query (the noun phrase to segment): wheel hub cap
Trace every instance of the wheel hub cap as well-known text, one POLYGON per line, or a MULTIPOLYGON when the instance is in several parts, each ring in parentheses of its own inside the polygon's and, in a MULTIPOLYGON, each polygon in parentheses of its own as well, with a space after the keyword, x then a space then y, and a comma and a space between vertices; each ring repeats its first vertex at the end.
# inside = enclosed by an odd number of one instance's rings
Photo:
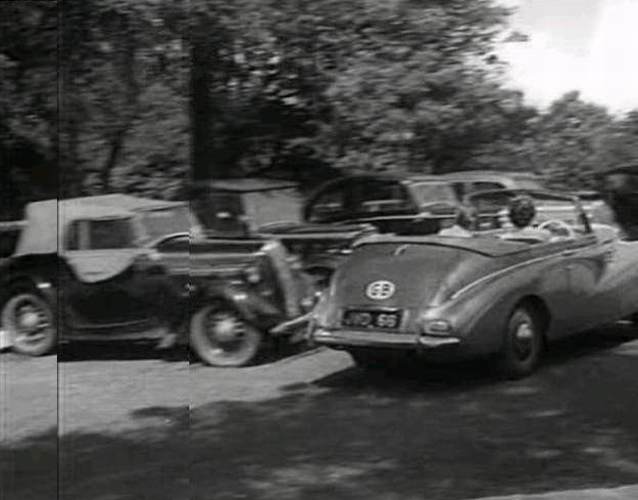
POLYGON ((213 332, 216 339, 220 342, 230 342, 238 340, 241 336, 237 324, 232 318, 224 318, 216 321, 213 328, 213 332))
POLYGON ((522 341, 528 341, 532 339, 533 337, 533 332, 529 324, 525 323, 519 326, 516 332, 516 336, 517 340, 522 341))
POLYGON ((24 313, 19 317, 19 321, 20 327, 27 329, 35 329, 39 324, 40 320, 39 315, 33 311, 29 311, 24 313))

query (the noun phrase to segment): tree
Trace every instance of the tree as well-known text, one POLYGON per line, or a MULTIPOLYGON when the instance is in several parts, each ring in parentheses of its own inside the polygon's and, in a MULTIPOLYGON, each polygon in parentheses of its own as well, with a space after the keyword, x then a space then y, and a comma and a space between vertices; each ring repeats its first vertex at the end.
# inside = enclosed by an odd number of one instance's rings
POLYGON ((505 98, 498 78, 500 67, 491 51, 493 40, 505 21, 508 12, 489 0, 470 2, 451 0, 372 2, 360 0, 345 3, 329 0, 313 2, 245 0, 228 5, 213 1, 206 14, 212 21, 224 19, 212 49, 221 70, 209 82, 216 101, 212 142, 216 171, 222 176, 239 166, 250 169, 294 162, 334 164, 346 167, 364 166, 443 171, 464 166, 478 146, 499 136, 508 121, 499 102, 505 98))
POLYGON ((638 109, 628 113, 621 119, 616 121, 607 129, 607 133, 601 138, 598 156, 598 170, 603 171, 625 165, 638 165, 638 109))
POLYGON ((25 2, 9 1, 0 4, 0 125, 0 196, 3 201, 3 212, 9 216, 16 216, 15 208, 28 199, 50 196, 57 192, 57 154, 58 148, 57 111, 57 37, 58 33, 57 8, 54 2, 41 1, 25 2))

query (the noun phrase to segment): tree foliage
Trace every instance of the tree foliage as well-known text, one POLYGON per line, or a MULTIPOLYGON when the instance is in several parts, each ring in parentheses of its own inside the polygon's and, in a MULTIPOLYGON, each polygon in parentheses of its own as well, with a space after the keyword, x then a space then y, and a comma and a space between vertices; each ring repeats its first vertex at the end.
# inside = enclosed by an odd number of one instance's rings
POLYGON ((190 179, 283 171, 304 180, 312 171, 332 175, 335 170, 370 169, 434 172, 474 168, 537 171, 560 187, 593 186, 595 172, 638 160, 638 111, 617 118, 603 108, 583 101, 577 93, 568 93, 543 111, 525 104, 524 94, 504 87, 502 75, 508 70, 494 53, 495 40, 506 30, 509 12, 493 0, 313 0, 109 0, 23 1, 11 0, 0 3, 0 153, 4 204, 10 206, 57 193, 64 196, 119 190, 173 198, 190 179))

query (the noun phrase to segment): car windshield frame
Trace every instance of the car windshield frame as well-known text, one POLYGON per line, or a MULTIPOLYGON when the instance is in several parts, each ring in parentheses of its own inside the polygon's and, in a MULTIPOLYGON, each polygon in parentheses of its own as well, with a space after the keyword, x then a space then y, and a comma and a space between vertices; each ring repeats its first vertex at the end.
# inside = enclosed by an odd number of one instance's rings
POLYGON ((453 188, 451 183, 444 181, 419 181, 411 183, 411 187, 415 200, 420 208, 421 207, 441 203, 458 204, 458 199, 453 188), (444 188, 445 192, 450 196, 443 198, 439 197, 426 200, 421 189, 423 186, 432 187, 436 189, 444 188))
MULTIPOLYGON (((528 196, 532 198, 537 206, 541 201, 549 201, 571 203, 583 234, 592 234, 593 230, 587 216, 582 204, 578 197, 546 190, 506 189, 498 190, 482 191, 469 194, 464 198, 463 203, 466 207, 472 208, 479 220, 481 219, 481 213, 476 204, 477 198, 485 198, 489 196, 500 197, 509 197, 510 200, 518 196, 528 196)), ((495 206, 493 212, 482 212, 487 217, 497 217, 509 207, 505 203, 501 207, 495 206)), ((482 230, 480 226, 474 230, 478 234, 488 234, 496 228, 482 230)))
POLYGON ((178 204, 180 205, 163 206, 155 208, 139 210, 136 218, 141 231, 141 242, 146 243, 158 241, 168 236, 180 233, 190 233, 193 227, 197 227, 197 222, 194 215, 187 204, 178 204), (161 226, 155 226, 151 224, 151 216, 156 216, 160 213, 163 213, 163 222, 161 226), (167 219, 172 219, 170 224, 166 224, 167 219), (169 216, 164 216, 167 212, 169 216))

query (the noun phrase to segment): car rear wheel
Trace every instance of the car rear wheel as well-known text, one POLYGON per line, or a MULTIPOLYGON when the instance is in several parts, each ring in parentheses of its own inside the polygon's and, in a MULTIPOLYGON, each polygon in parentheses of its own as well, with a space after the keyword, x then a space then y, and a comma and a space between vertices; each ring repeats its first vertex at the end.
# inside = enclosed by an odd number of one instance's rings
POLYGON ((27 291, 21 291, 11 297, 5 304, 2 310, 2 326, 8 333, 13 351, 30 356, 41 356, 53 352, 57 339, 57 333, 56 320, 54 311, 44 298, 35 292, 27 291))
POLYGON ((506 327, 502 349, 499 355, 499 368, 505 377, 511 379, 518 379, 526 376, 533 372, 539 362, 543 344, 543 340, 539 325, 534 315, 526 307, 518 307, 510 317, 506 327))
POLYGON ((253 326, 249 324, 235 308, 226 304, 210 304, 199 308, 191 318, 190 327, 190 343, 194 351, 202 361, 212 366, 225 367, 237 367, 244 366, 255 360, 262 345, 262 333, 253 326))

